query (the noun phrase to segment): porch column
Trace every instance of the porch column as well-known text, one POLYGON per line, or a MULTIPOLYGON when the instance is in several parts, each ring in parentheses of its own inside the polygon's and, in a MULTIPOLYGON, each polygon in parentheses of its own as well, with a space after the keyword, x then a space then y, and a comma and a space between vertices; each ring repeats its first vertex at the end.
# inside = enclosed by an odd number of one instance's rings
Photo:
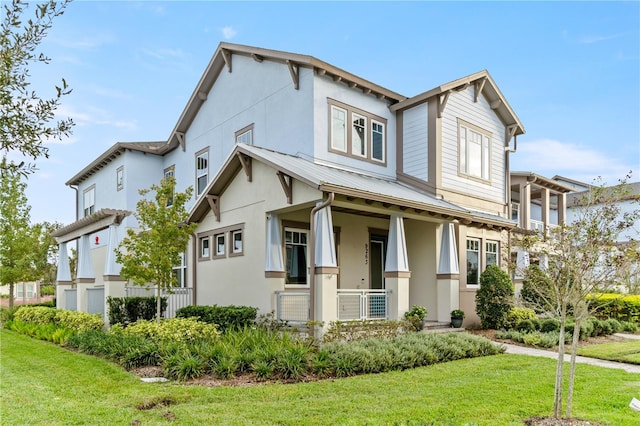
POLYGON ((550 200, 550 193, 549 189, 545 188, 541 188, 541 220, 543 223, 543 234, 546 237, 549 224, 550 224, 550 214, 549 210, 550 200))
POLYGON ((65 289, 72 289, 73 282, 72 282, 66 242, 60 243, 58 252, 59 254, 57 271, 56 282, 56 309, 66 309, 65 296, 65 289))
POLYGON ((520 184, 520 227, 529 231, 530 227, 531 196, 530 193, 531 188, 529 183, 526 181, 520 184))
POLYGON ((279 217, 276 213, 267 213, 266 218, 265 278, 266 284, 270 290, 271 298, 271 309, 277 312, 277 302, 275 292, 284 289, 286 273, 284 267, 281 236, 281 229, 279 217))
POLYGON ((395 320, 401 319, 410 308, 409 303, 409 281, 411 274, 408 265, 408 260, 403 218, 400 214, 391 214, 390 219, 385 268, 385 287, 388 291, 388 311, 389 319, 395 320))
POLYGON ((566 221, 566 194, 564 193, 558 193, 557 196, 557 203, 558 221, 558 225, 564 225, 566 221))
POLYGON ((112 223, 108 229, 108 238, 107 249, 104 272, 104 318, 105 326, 109 328, 109 309, 107 301, 107 297, 116 297, 120 298, 126 296, 126 282, 120 275, 122 265, 116 262, 116 255, 115 251, 120 242, 120 237, 119 233, 120 227, 112 223))
POLYGON ((87 312, 87 289, 92 287, 95 282, 95 278, 92 263, 91 254, 90 235, 81 235, 78 246, 78 256, 77 275, 76 279, 77 283, 77 311, 87 312))
POLYGON ((528 251, 518 247, 517 253, 516 264, 515 279, 522 279, 526 270, 527 270, 530 264, 530 259, 528 251))
POLYGON ((315 219, 314 257, 313 261, 315 266, 314 285, 314 303, 315 319, 323 323, 323 329, 325 330, 329 327, 329 322, 337 320, 337 283, 339 271, 337 265, 334 240, 331 207, 328 206, 316 212, 315 219))
POLYGON ((460 303, 459 286, 459 263, 456 243, 455 228, 454 223, 450 222, 444 222, 442 226, 440 245, 440 251, 437 275, 437 321, 446 323, 450 322, 452 310, 459 309, 460 303))

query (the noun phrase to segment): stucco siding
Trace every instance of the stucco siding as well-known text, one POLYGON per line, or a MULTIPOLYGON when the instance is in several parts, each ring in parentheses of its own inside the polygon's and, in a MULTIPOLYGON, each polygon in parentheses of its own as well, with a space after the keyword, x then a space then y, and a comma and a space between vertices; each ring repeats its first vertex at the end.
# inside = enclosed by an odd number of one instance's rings
POLYGON ((460 92, 455 92, 450 95, 441 120, 442 148, 442 188, 464 194, 468 194, 501 204, 505 203, 505 173, 504 162, 505 154, 504 149, 505 131, 504 126, 499 117, 495 114, 484 96, 479 96, 478 102, 473 102, 474 90, 472 86, 460 92), (461 174, 459 168, 458 118, 478 127, 491 135, 490 154, 490 181, 486 182, 468 177, 461 174))
POLYGON ((427 114, 428 104, 424 103, 415 107, 408 109, 403 112, 403 147, 402 145, 403 155, 402 159, 403 165, 403 172, 414 177, 427 181, 428 179, 428 125, 427 114))
POLYGON ((335 164, 343 165, 350 168, 392 177, 396 176, 396 130, 395 115, 390 112, 388 102, 378 99, 374 96, 364 94, 361 89, 350 88, 343 83, 335 82, 329 77, 317 75, 314 80, 314 117, 313 121, 314 137, 314 155, 317 160, 335 164), (385 119, 387 120, 386 137, 386 165, 378 164, 329 151, 329 98, 385 119))
MULTIPOLYGON (((269 61, 257 62, 250 58, 234 54, 232 72, 223 69, 185 136, 186 148, 184 152, 179 148, 166 155, 164 168, 176 163, 176 178, 179 190, 195 185, 195 154, 205 148, 209 148, 209 181, 213 179, 235 145, 235 133, 249 125, 253 125, 253 141, 255 145, 287 153, 295 154, 299 152, 312 154, 313 129, 309 124, 312 116, 313 72, 305 68, 300 68, 300 85, 298 90, 294 89, 287 65, 269 61)), ((193 204, 194 200, 190 200, 188 207, 193 204)))
POLYGON ((409 297, 410 305, 418 305, 426 307, 428 312, 427 320, 437 320, 437 284, 436 280, 437 266, 436 244, 437 240, 436 236, 439 229, 438 224, 413 220, 404 220, 407 246, 407 251, 409 266, 411 273, 409 288, 409 297))

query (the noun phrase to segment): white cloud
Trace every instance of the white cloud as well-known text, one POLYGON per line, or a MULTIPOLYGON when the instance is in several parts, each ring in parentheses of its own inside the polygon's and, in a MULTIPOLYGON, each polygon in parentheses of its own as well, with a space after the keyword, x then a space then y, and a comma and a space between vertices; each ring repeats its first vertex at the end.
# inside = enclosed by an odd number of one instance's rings
POLYGON ((184 52, 180 49, 164 48, 159 48, 155 49, 143 49, 142 53, 155 59, 162 60, 177 58, 184 56, 184 52))
POLYGON ((615 34, 613 35, 609 35, 603 36, 597 35, 587 36, 583 36, 578 39, 579 44, 591 44, 618 38, 622 36, 622 34, 615 34))
POLYGON ((541 139, 518 143, 517 153, 511 155, 511 171, 531 171, 549 177, 557 174, 585 182, 590 182, 600 175, 605 182, 612 183, 623 177, 632 169, 635 182, 638 178, 640 171, 633 158, 623 159, 612 156, 605 152, 577 144, 548 139, 541 139))
POLYGON ((83 112, 76 111, 72 108, 63 105, 58 108, 55 115, 63 118, 70 117, 74 120, 75 125, 81 127, 93 125, 97 125, 110 126, 127 130, 135 130, 138 126, 136 120, 120 120, 112 118, 110 112, 99 108, 89 106, 84 108, 83 112))
POLYGON ((221 29, 222 34, 224 38, 228 40, 234 38, 237 34, 237 32, 233 27, 229 26, 225 26, 225 27, 221 29))

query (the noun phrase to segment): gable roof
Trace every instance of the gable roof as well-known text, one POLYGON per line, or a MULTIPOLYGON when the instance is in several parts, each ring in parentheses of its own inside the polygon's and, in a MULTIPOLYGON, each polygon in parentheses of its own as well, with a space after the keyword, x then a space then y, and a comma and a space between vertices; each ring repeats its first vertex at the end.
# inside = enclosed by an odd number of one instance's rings
POLYGON ((118 157, 127 150, 137 151, 145 153, 149 153, 158 155, 162 155, 170 150, 165 142, 117 142, 80 171, 65 183, 65 185, 77 185, 91 176, 118 157))
POLYGON ((434 196, 394 179, 373 176, 315 163, 304 158, 244 144, 238 144, 228 158, 217 175, 209 184, 204 193, 196 202, 190 211, 189 222, 199 222, 206 216, 210 208, 205 195, 221 195, 242 167, 239 154, 245 155, 263 163, 309 186, 324 192, 331 192, 340 195, 362 198, 369 200, 428 211, 461 219, 466 219, 508 228, 516 226, 514 222, 496 215, 475 212, 434 196))
POLYGON ((200 108, 205 101, 209 92, 220 74, 226 67, 228 72, 233 72, 233 55, 240 55, 253 58, 257 63, 266 60, 281 63, 288 67, 291 74, 295 74, 298 67, 310 68, 321 74, 331 76, 334 80, 344 82, 355 88, 359 88, 366 92, 394 103, 404 100, 406 97, 355 75, 311 56, 237 44, 221 42, 205 70, 168 139, 168 144, 174 148, 180 144, 180 140, 191 124, 200 108))
POLYGON ((453 92, 463 90, 472 85, 485 96, 497 114, 507 126, 515 126, 515 131, 514 135, 518 135, 526 133, 524 127, 493 79, 487 70, 484 70, 465 77, 449 82, 412 97, 399 102, 390 107, 391 111, 397 111, 406 109, 425 102, 429 99, 439 95, 444 95, 453 92))
POLYGON ((510 174, 511 178, 518 177, 525 179, 531 183, 535 183, 540 186, 547 188, 560 193, 567 193, 571 192, 575 190, 575 188, 553 178, 548 178, 533 172, 517 171, 511 171, 510 174))

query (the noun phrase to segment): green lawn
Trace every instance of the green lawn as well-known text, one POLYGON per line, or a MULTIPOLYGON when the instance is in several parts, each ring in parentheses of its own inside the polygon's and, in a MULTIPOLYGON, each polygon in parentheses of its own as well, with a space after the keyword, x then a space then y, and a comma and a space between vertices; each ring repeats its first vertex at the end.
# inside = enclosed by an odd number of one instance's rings
POLYGON ((608 360, 636 364, 640 364, 640 340, 629 340, 631 341, 615 342, 590 345, 583 347, 578 350, 579 355, 608 360))
MULTIPOLYGON (((371 425, 386 424, 409 425, 521 425, 525 418, 548 415, 551 411, 555 361, 546 359, 511 355, 504 355, 451 362, 407 371, 291 385, 265 385, 209 388, 175 383, 145 384, 116 365, 4 330, 0 330, 0 379, 1 425, 67 425, 80 424, 103 425, 129 425, 137 419, 140 425, 262 424, 371 425), (152 406, 162 400, 168 404, 152 406)), ((639 397, 640 379, 636 374, 578 364, 574 416, 614 425, 637 425, 639 416, 627 407, 632 397, 639 397)))

